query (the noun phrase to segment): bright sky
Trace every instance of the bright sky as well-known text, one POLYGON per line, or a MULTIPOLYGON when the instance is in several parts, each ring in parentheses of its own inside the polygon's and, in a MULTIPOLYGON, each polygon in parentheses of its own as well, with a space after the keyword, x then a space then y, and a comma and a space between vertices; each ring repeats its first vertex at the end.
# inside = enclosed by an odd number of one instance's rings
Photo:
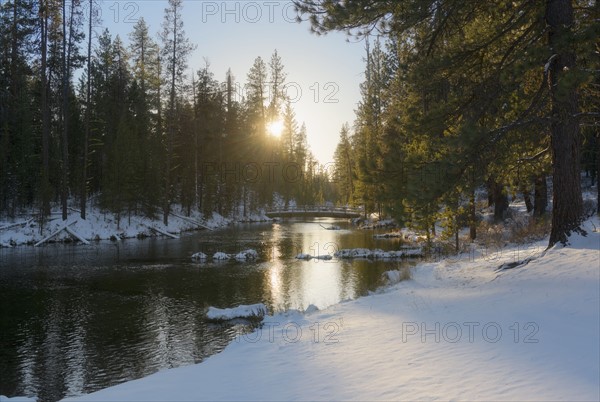
MULTIPOLYGON (((227 69, 231 68, 238 84, 244 86, 247 74, 256 57, 261 56, 267 63, 276 48, 287 72, 288 94, 294 101, 294 107, 299 125, 303 122, 307 125, 308 141, 313 153, 323 165, 331 162, 342 124, 354 122, 354 111, 359 100, 359 84, 363 79, 364 42, 347 42, 345 34, 335 32, 322 37, 310 33, 309 22, 295 23, 295 12, 291 1, 224 1, 184 0, 183 17, 186 34, 198 47, 189 60, 189 67, 196 70, 204 66, 204 58, 208 60, 217 80, 224 81, 227 69)), ((160 31, 167 0, 145 0, 141 1, 113 0, 103 0, 102 5, 102 25, 108 28, 113 35, 119 34, 125 42, 136 21, 142 16, 154 34, 160 31)))

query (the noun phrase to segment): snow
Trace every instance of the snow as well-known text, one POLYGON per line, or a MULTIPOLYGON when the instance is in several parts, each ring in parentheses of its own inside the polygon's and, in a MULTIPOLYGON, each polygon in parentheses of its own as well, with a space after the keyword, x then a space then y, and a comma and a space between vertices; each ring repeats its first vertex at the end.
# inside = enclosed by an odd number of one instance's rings
POLYGON ((207 255, 201 252, 196 252, 191 256, 192 260, 197 261, 203 261, 207 259, 208 257, 207 255))
POLYGON ((23 397, 12 397, 10 398, 3 395, 0 395, 0 402, 36 402, 36 400, 35 398, 23 397))
POLYGON ((230 255, 223 252, 217 252, 213 255, 213 259, 216 260, 226 260, 230 259, 230 255))
POLYGON ((310 254, 302 253, 301 253, 297 255, 296 254, 295 259, 304 260, 308 261, 312 259, 323 260, 332 260, 333 256, 328 254, 322 255, 318 255, 314 256, 310 254))
POLYGON ((375 221, 373 219, 367 220, 363 225, 358 228, 366 230, 368 229, 372 229, 390 227, 397 225, 393 219, 384 219, 375 221))
MULTIPOLYGON (((233 259, 240 262, 248 261, 252 261, 257 260, 259 256, 257 251, 253 249, 247 249, 235 254, 230 254, 223 252, 219 251, 215 253, 212 257, 213 260, 218 261, 222 261, 229 260, 233 259)), ((200 254, 204 254, 202 253, 197 253, 193 255, 200 254)), ((194 256, 191 257, 194 258, 194 256)))
POLYGON ((306 309, 304 313, 307 314, 311 314, 316 312, 319 311, 319 308, 313 304, 310 304, 306 309))
POLYGON ((252 249, 249 249, 242 251, 235 255, 234 258, 239 261, 252 261, 258 259, 258 253, 256 250, 252 249))
MULTIPOLYGON (((233 219, 224 217, 215 212, 209 217, 204 217, 199 211, 192 211, 189 217, 183 215, 180 207, 175 206, 172 213, 169 217, 169 225, 163 225, 162 216, 158 216, 154 220, 143 216, 122 214, 119 220, 114 214, 105 212, 97 208, 89 207, 84 221, 80 218, 80 214, 77 210, 70 208, 66 222, 64 222, 58 209, 53 210, 41 234, 39 224, 29 217, 34 215, 33 211, 22 217, 0 221, 0 247, 11 247, 29 244, 33 245, 67 224, 72 231, 86 240, 114 240, 141 237, 162 236, 166 233, 171 236, 201 228, 216 229, 230 225, 235 222, 263 222, 272 220, 265 216, 263 211, 249 215, 245 218, 233 219)), ((74 236, 64 230, 51 239, 58 242, 73 241, 74 236)))
POLYGON ((382 274, 385 283, 389 285, 391 285, 399 283, 402 279, 402 272, 401 272, 397 270, 390 270, 392 271, 387 271, 382 274))
POLYGON ((313 257, 313 259, 324 260, 331 260, 334 258, 331 255, 327 254, 323 255, 318 255, 313 257))
POLYGON ((296 255, 295 259, 306 260, 310 260, 312 257, 312 255, 305 253, 298 253, 300 254, 296 255))
POLYGON ((393 251, 385 251, 378 249, 373 250, 362 248, 356 248, 354 249, 342 249, 333 254, 340 259, 356 259, 360 258, 367 259, 395 259, 413 257, 423 257, 423 251, 419 248, 410 248, 393 251))
POLYGON ((378 239, 397 238, 401 238, 403 237, 401 233, 397 232, 389 232, 391 233, 387 233, 377 234, 373 235, 373 238, 378 239))
POLYGON ((267 307, 261 303, 248 305, 240 305, 236 307, 222 309, 214 307, 209 307, 206 315, 208 319, 217 321, 230 320, 236 318, 241 318, 264 317, 268 312, 267 307))
MULTIPOLYGON (((198 364, 164 371, 91 394, 72 398, 78 401, 251 400, 525 400, 600 400, 600 234, 587 222, 588 237, 572 236, 570 247, 557 246, 545 252, 547 239, 526 246, 513 246, 490 252, 477 252, 437 262, 423 263, 412 270, 412 279, 403 281, 365 297, 306 314, 295 312, 264 317, 261 327, 251 334, 241 334, 222 352, 198 364), (498 266, 532 257, 526 266, 499 271, 498 266)), ((594 227, 600 227, 599 218, 594 218, 594 227)))

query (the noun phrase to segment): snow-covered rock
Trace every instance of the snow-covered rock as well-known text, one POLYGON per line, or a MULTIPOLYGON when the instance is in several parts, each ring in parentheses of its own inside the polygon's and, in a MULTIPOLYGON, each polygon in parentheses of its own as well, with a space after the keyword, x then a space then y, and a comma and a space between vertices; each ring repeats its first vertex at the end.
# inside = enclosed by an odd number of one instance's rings
POLYGON ((243 251, 242 251, 235 255, 234 258, 238 261, 245 261, 256 260, 258 257, 258 253, 256 250, 252 249, 248 249, 243 251))
POLYGON ((419 248, 409 248, 392 251, 385 251, 378 249, 370 250, 372 249, 356 248, 354 249, 341 249, 335 253, 335 257, 342 259, 356 259, 360 258, 375 259, 396 259, 414 257, 423 257, 423 250, 419 248))
POLYGON ((203 261, 207 259, 208 257, 207 255, 201 252, 196 252, 191 256, 192 260, 197 261, 203 261))
POLYGON ((223 309, 210 306, 206 314, 206 315, 209 320, 221 321, 234 319, 235 318, 260 318, 268 314, 268 309, 262 302, 257 304, 247 305, 240 305, 236 307, 223 309))
POLYGON ((312 259, 323 260, 332 260, 334 256, 327 254, 314 256, 310 254, 301 253, 297 255, 296 255, 295 259, 305 260, 307 261, 312 259))
POLYGON ((232 257, 228 254, 223 252, 216 252, 213 256, 213 260, 227 260, 231 258, 232 257))
POLYGON ((402 234, 397 232, 391 232, 389 233, 375 234, 374 233, 373 238, 378 239, 397 238, 401 238, 402 236, 402 234))

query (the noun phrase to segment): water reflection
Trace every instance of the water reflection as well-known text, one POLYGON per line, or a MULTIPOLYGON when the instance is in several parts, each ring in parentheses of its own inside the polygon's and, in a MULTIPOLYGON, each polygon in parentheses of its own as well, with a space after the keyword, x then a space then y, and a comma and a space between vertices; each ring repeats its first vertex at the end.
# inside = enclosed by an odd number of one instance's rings
POLYGON ((274 312, 290 309, 304 309, 312 303, 321 309, 345 299, 357 297, 380 286, 381 272, 399 268, 398 263, 359 261, 295 260, 295 255, 301 252, 317 255, 332 254, 338 248, 364 247, 390 249, 398 246, 396 241, 372 239, 373 232, 353 230, 346 222, 335 222, 343 230, 331 231, 321 228, 334 222, 321 220, 314 222, 293 221, 253 226, 239 226, 215 232, 192 233, 178 240, 154 239, 96 243, 89 246, 55 245, 37 248, 0 249, 0 395, 37 395, 41 401, 54 401, 63 397, 89 392, 165 369, 201 361, 224 348, 238 332, 251 330, 244 321, 219 324, 206 322, 204 312, 207 306, 228 307, 239 304, 264 303, 274 312), (235 253, 248 248, 258 249, 261 259, 253 263, 223 262, 191 263, 190 255, 201 250, 210 255, 217 251, 235 253))

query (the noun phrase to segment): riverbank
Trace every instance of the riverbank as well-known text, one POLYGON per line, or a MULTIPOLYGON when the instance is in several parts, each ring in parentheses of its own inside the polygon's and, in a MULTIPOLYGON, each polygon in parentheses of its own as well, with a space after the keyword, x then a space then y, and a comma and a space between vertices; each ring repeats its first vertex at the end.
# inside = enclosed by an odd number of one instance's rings
POLYGON ((239 219, 229 218, 214 213, 209 218, 197 211, 193 211, 189 216, 175 208, 169 218, 169 224, 165 226, 160 215, 153 219, 134 214, 122 214, 118 216, 111 213, 106 213, 96 208, 90 208, 85 220, 81 219, 79 211, 70 208, 67 220, 63 221, 58 210, 54 211, 41 231, 38 222, 30 217, 34 214, 25 214, 18 218, 0 221, 0 247, 12 247, 24 245, 35 245, 42 241, 57 242, 81 241, 79 237, 86 241, 115 240, 134 238, 143 238, 157 236, 170 236, 175 237, 184 232, 196 230, 210 230, 224 227, 237 222, 249 223, 254 222, 266 222, 272 220, 261 213, 255 213, 239 219))
POLYGON ((412 278, 368 296, 336 305, 323 311, 293 312, 264 318, 262 328, 251 334, 241 335, 222 352, 199 364, 162 371, 150 376, 68 400, 87 401, 243 400, 410 400, 419 399, 470 400, 600 400, 600 351, 598 343, 600 321, 600 220, 595 217, 585 223, 588 237, 573 236, 569 247, 558 246, 545 252, 547 239, 524 247, 513 246, 495 250, 477 250, 458 258, 420 265, 413 270, 412 278), (532 258, 527 265, 498 272, 499 266, 532 258))

